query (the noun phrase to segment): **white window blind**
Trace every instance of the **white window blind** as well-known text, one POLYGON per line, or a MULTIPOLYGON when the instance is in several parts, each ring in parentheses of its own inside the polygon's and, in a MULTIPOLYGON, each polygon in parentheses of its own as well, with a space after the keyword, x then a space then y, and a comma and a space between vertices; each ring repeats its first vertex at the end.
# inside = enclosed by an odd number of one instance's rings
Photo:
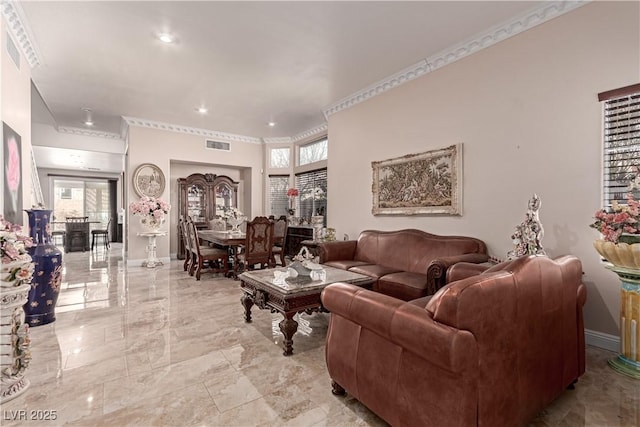
POLYGON ((300 217, 308 218, 314 215, 326 215, 327 199, 327 168, 301 173, 296 175, 296 187, 299 192, 297 214, 300 217))
POLYGON ((288 200, 287 193, 289 182, 289 175, 269 175, 270 207, 270 214, 277 218, 283 215, 287 216, 288 206, 288 200))
POLYGON ((605 208, 610 207, 613 199, 625 204, 627 192, 633 191, 637 199, 640 194, 640 84, 600 94, 599 99, 604 102, 604 151, 603 204, 605 208))

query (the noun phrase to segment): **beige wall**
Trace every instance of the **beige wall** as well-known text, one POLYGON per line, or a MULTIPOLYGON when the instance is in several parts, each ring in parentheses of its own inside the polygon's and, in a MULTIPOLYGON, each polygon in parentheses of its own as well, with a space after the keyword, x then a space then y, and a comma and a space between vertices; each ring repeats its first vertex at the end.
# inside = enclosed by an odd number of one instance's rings
MULTIPOLYGON (((153 163, 162 169, 166 180, 172 179, 171 164, 194 163, 214 165, 224 165, 225 170, 239 170, 243 196, 239 203, 246 215, 252 217, 262 214, 263 200, 262 183, 263 161, 262 146, 258 144, 232 142, 230 152, 205 149, 205 137, 134 126, 129 128, 127 166, 127 177, 128 199, 126 205, 138 198, 133 189, 131 177, 136 168, 143 163, 153 163)), ((128 259, 134 262, 146 258, 146 238, 138 237, 136 234, 143 231, 138 219, 127 212, 127 219, 128 259)), ((167 237, 159 237, 157 243, 158 258, 169 258, 170 248, 175 244, 169 242, 177 237, 175 232, 176 224, 172 221, 173 213, 162 230, 170 232, 167 237)), ((177 192, 172 193, 171 184, 168 180, 162 198, 173 205, 177 205, 177 192)))
POLYGON ((601 106, 596 93, 636 83, 640 80, 640 50, 639 3, 592 3, 353 107, 329 117, 329 194, 328 221, 337 231, 355 238, 362 229, 386 229, 415 228, 439 234, 458 234, 475 236, 487 242, 491 255, 502 258, 512 246, 510 237, 516 225, 523 220, 529 198, 536 192, 542 201, 540 217, 545 228, 544 245, 550 255, 575 254, 582 259, 588 293, 585 317, 586 328, 608 334, 618 335, 619 283, 614 274, 604 269, 591 243, 599 234, 589 227, 594 212, 601 206, 601 106), (464 142, 464 168, 463 215, 459 217, 415 216, 372 216, 371 211, 371 162, 447 146, 464 142))
MULTIPOLYGON (((20 69, 17 68, 7 52, 8 25, 2 16, 0 28, 0 119, 21 136, 22 162, 22 188, 23 208, 30 208, 33 203, 31 192, 32 183, 31 174, 31 87, 30 83, 31 71, 29 64, 21 52, 20 69)), ((4 192, 0 191, 0 203, 4 208, 4 192)), ((23 225, 28 226, 27 215, 23 214, 23 225)), ((4 165, 3 152, 0 149, 0 157, 4 165)), ((4 189, 4 172, 0 182, 4 189)), ((14 44, 18 47, 17 41, 13 38, 14 44)))

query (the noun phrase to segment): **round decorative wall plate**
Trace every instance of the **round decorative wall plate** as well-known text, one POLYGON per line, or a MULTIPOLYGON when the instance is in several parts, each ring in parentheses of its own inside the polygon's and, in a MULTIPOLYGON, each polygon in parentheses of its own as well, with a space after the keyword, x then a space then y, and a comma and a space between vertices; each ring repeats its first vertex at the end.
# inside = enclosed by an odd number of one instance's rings
POLYGON ((161 196, 165 188, 165 178, 163 172, 158 166, 149 163, 145 163, 136 168, 133 175, 133 184, 134 190, 138 196, 142 197, 144 196, 157 198, 161 196))

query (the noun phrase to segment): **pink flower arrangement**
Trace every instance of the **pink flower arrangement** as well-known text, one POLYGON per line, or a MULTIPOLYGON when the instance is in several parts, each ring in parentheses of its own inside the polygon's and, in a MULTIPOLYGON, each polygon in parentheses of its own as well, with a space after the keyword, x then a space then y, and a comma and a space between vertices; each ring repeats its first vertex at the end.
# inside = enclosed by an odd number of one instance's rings
POLYGON ((27 250, 34 246, 32 238, 22 232, 22 227, 5 220, 0 214, 0 250, 2 265, 0 278, 5 282, 13 282, 13 286, 20 286, 21 284, 30 282, 34 269, 34 265, 31 261, 32 259, 27 250))
POLYGON ((640 234, 639 222, 640 216, 640 201, 635 201, 632 193, 627 193, 627 204, 621 205, 616 201, 612 201, 611 212, 601 209, 595 212, 595 222, 589 226, 596 229, 603 235, 606 241, 617 243, 623 233, 630 234, 640 234))
POLYGON ((294 188, 289 188, 287 192, 287 196, 290 197, 296 197, 300 194, 299 193, 298 189, 294 188))
POLYGON ((171 207, 168 203, 159 198, 148 197, 144 196, 138 202, 132 202, 129 206, 130 212, 135 215, 146 217, 151 216, 158 220, 163 219, 165 214, 168 214, 171 207))

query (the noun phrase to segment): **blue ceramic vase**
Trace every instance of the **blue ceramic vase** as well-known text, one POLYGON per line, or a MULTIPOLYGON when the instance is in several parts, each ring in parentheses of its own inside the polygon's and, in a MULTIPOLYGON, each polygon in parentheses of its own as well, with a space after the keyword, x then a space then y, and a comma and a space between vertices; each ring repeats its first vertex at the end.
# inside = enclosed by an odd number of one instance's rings
POLYGON ((29 218, 29 233, 35 245, 28 250, 36 267, 35 268, 27 303, 23 306, 25 314, 25 321, 32 327, 47 324, 55 321, 55 307, 59 294, 62 276, 62 252, 52 243, 50 229, 51 210, 41 209, 43 210, 26 210, 29 218))

